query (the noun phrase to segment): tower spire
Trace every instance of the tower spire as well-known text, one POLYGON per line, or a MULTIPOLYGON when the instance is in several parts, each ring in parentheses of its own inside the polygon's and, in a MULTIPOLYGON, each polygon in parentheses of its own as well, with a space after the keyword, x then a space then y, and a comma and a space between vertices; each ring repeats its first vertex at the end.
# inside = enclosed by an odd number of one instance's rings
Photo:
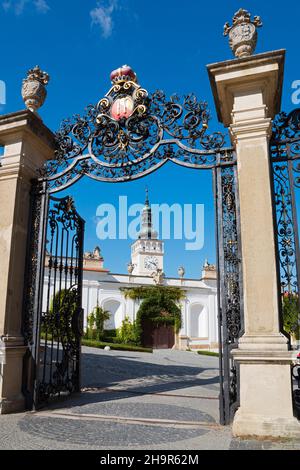
POLYGON ((158 234, 153 227, 152 218, 152 208, 149 199, 149 191, 148 187, 145 187, 145 200, 141 214, 140 229, 137 240, 132 244, 131 253, 131 264, 128 266, 129 274, 148 276, 153 272, 163 272, 164 243, 160 240, 158 240, 158 234))
POLYGON ((152 220, 152 212, 149 199, 149 190, 147 185, 145 189, 146 197, 142 213, 142 217, 141 230, 139 236, 140 239, 157 239, 157 233, 154 229, 153 231, 152 220))
POLYGON ((145 188, 146 197, 145 202, 145 206, 149 207, 148 206, 150 205, 149 200, 149 190, 147 185, 145 188))

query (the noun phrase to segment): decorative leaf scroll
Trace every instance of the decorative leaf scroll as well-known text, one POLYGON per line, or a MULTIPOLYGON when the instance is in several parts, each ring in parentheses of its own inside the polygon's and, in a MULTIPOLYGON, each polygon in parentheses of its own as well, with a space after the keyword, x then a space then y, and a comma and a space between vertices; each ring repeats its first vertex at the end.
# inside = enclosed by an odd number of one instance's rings
MULTIPOLYGON (((300 109, 296 109, 287 115, 287 114, 283 112, 278 115, 274 121, 273 126, 273 131, 271 141, 271 156, 273 162, 283 162, 292 161, 292 166, 291 171, 293 178, 293 183, 295 187, 300 187, 300 113, 300 109)), ((281 182, 285 178, 282 171, 281 182)), ((280 167, 275 167, 275 171, 280 169, 280 167)))
MULTIPOLYGON (((300 329, 300 300, 299 295, 300 261, 299 232, 296 198, 295 194, 300 185, 300 109, 295 109, 290 114, 280 113, 274 121, 270 148, 273 173, 273 196, 276 219, 276 238, 278 254, 280 283, 282 304, 280 313, 281 317, 282 328, 295 339, 299 339, 300 329)), ((292 369, 292 375, 298 387, 293 389, 295 415, 300 419, 300 369, 298 363, 292 369)))
POLYGON ((47 163, 40 176, 48 179, 52 187, 65 187, 85 175, 101 181, 124 181, 141 177, 161 166, 169 160, 188 166, 211 167, 224 159, 224 163, 231 158, 224 148, 225 137, 221 132, 208 133, 208 122, 210 117, 206 102, 198 101, 193 93, 181 99, 176 94, 167 99, 163 91, 157 91, 149 96, 146 90, 141 87, 130 77, 115 80, 111 89, 96 105, 89 105, 83 116, 77 115, 63 121, 56 135, 56 146, 55 158, 47 163))
POLYGON ((293 216, 293 205, 287 161, 282 163, 274 164, 273 169, 275 206, 277 219, 277 229, 276 231, 280 264, 281 286, 281 292, 282 296, 286 292, 298 294, 298 290, 296 254, 296 241, 293 216))
POLYGON ((286 292, 298 295, 299 289, 298 280, 299 262, 297 253, 299 250, 299 243, 297 231, 297 216, 295 195, 295 191, 300 185, 300 109, 295 109, 291 113, 287 114, 283 112, 278 115, 274 121, 273 126, 273 132, 271 140, 271 154, 273 173, 274 197, 274 205, 276 213, 277 228, 276 232, 280 265, 281 293, 283 296, 286 292))
MULTIPOLYGON (((300 137, 300 109, 296 109, 288 114, 283 112, 277 115, 273 123, 272 135, 271 144, 278 143, 286 140, 299 139, 300 137)), ((298 149, 298 150, 300 154, 300 149, 298 149)))
POLYGON ((240 300, 240 258, 238 250, 239 243, 237 228, 236 195, 235 181, 233 168, 229 167, 222 170, 222 192, 223 238, 224 262, 225 268, 224 272, 225 286, 224 311, 226 318, 227 338, 226 340, 229 345, 237 344, 240 335, 241 329, 240 300))

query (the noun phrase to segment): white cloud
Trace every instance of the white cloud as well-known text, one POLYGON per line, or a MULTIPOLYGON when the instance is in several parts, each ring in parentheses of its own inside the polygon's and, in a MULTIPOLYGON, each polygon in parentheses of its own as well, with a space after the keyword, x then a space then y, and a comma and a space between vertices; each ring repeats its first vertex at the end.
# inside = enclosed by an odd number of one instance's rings
POLYGON ((108 38, 112 33, 114 24, 113 21, 113 16, 114 12, 118 9, 118 0, 109 0, 108 2, 104 0, 99 0, 95 8, 90 11, 90 15, 92 20, 92 25, 96 25, 100 26, 102 33, 103 38, 108 38))
POLYGON ((7 0, 7 1, 2 2, 2 6, 5 11, 8 11, 10 9, 11 5, 11 1, 7 0))
POLYGON ((28 0, 17 0, 19 1, 11 2, 14 4, 15 12, 18 15, 22 14, 25 7, 26 3, 28 3, 28 0))
POLYGON ((42 13, 46 13, 50 8, 46 0, 34 0, 34 3, 36 8, 38 12, 42 13))
POLYGON ((48 4, 48 0, 5 0, 3 1, 2 2, 2 8, 7 12, 11 11, 15 13, 17 15, 21 15, 27 5, 31 5, 35 8, 37 12, 42 13, 46 13, 50 8, 48 4))

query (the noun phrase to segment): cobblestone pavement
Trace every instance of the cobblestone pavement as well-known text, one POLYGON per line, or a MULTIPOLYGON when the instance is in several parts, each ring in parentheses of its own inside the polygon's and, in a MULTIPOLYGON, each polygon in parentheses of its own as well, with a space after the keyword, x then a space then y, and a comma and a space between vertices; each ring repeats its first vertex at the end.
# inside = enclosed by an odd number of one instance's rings
POLYGON ((89 348, 84 348, 83 361, 83 381, 84 391, 68 400, 57 403, 37 413, 24 413, 12 415, 0 416, 0 449, 143 449, 150 450, 253 449, 300 449, 300 443, 293 442, 247 441, 232 439, 230 427, 221 427, 218 423, 218 358, 201 356, 191 352, 183 352, 167 350, 156 351, 152 354, 131 352, 106 351, 89 348))

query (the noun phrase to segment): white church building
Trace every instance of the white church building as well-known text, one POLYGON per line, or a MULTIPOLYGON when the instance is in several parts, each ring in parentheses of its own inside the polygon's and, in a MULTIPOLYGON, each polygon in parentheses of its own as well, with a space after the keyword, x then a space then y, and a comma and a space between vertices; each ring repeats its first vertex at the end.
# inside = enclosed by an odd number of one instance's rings
POLYGON ((86 252, 84 256, 83 277, 83 298, 84 322, 86 327, 88 316, 97 304, 110 312, 110 318, 105 325, 105 329, 118 329, 126 316, 133 322, 136 318, 141 301, 125 298, 121 289, 140 286, 160 285, 181 287, 185 292, 186 298, 181 302, 182 320, 182 326, 178 336, 175 341, 175 347, 182 349, 197 349, 216 350, 218 346, 217 301, 217 279, 215 266, 204 263, 201 279, 188 279, 184 277, 184 268, 178 267, 178 278, 165 277, 164 272, 165 243, 157 238, 157 234, 153 229, 151 207, 147 196, 142 215, 141 230, 138 239, 131 245, 131 260, 128 266, 128 274, 113 273, 104 267, 104 261, 99 247, 95 248, 93 252, 86 252))

